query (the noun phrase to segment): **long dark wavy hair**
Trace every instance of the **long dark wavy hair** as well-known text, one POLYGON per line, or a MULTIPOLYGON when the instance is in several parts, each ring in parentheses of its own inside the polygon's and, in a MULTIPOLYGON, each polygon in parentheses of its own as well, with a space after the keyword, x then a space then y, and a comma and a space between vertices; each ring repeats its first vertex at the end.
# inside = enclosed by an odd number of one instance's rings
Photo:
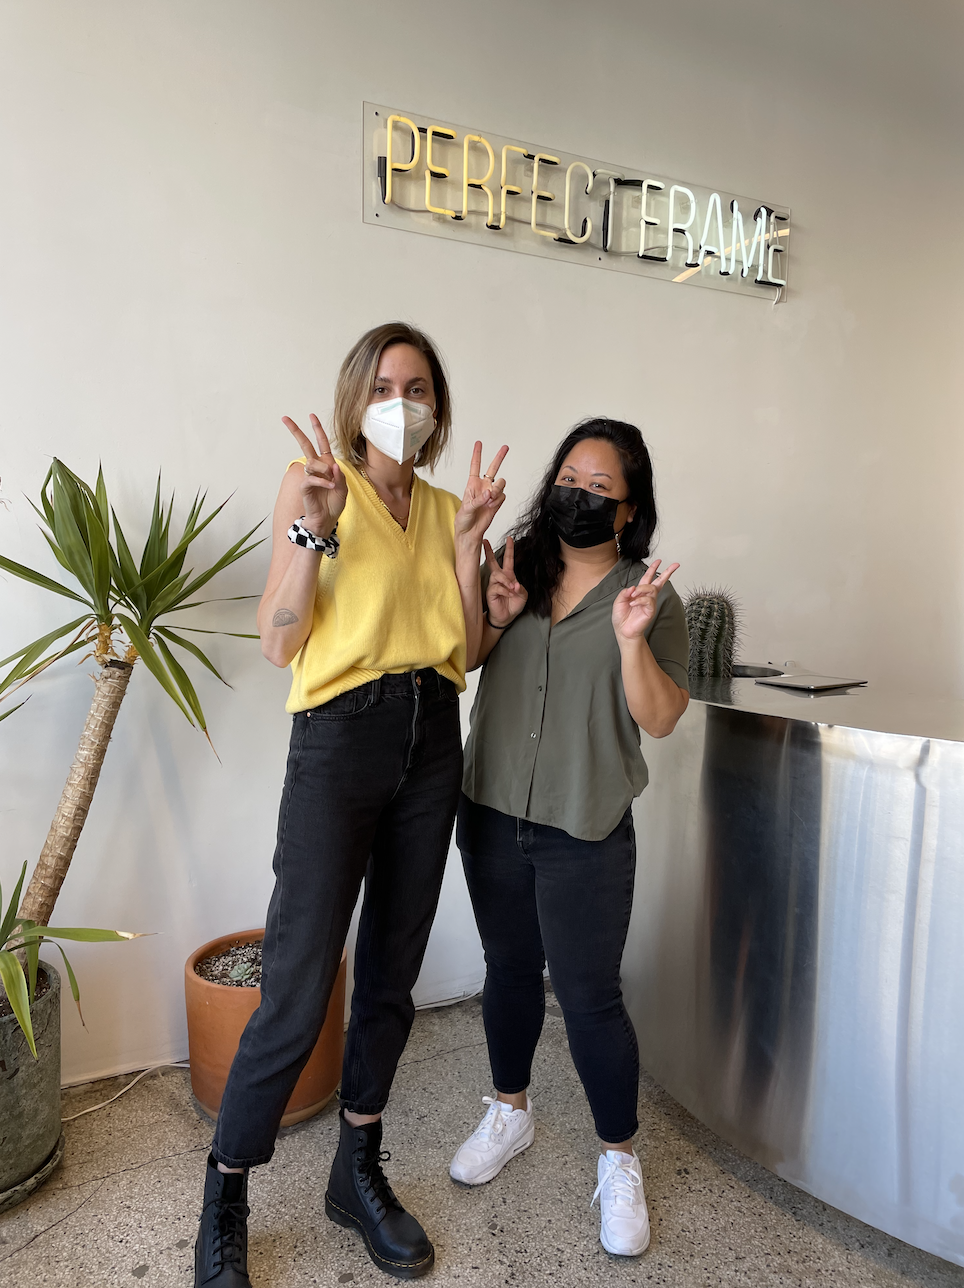
POLYGON ((528 592, 528 609, 541 616, 550 616, 553 595, 563 571, 559 537, 553 526, 547 507, 551 490, 567 456, 579 442, 589 439, 609 442, 618 452, 628 489, 628 499, 637 507, 632 520, 624 526, 619 538, 620 554, 636 562, 648 556, 657 521, 652 462, 640 430, 632 424, 603 417, 585 419, 573 427, 557 449, 538 487, 511 533, 515 541, 515 576, 528 592))

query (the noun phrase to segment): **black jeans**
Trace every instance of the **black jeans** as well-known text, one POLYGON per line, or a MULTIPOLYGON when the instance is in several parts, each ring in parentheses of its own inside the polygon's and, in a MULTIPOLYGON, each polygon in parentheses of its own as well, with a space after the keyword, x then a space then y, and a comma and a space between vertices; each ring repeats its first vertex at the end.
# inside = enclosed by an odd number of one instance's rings
POLYGON ((230 1167, 249 1166, 269 1161, 284 1108, 320 1033, 362 879, 366 887, 355 952, 355 980, 341 1086, 342 1104, 351 1111, 372 1115, 383 1110, 415 1014, 412 996, 436 909, 458 799, 462 758, 456 687, 431 668, 401 675, 386 675, 294 717, 274 861, 276 881, 267 915, 260 1005, 247 1024, 227 1082, 213 1143, 214 1158, 230 1167))
POLYGON ((564 1016, 573 1061, 585 1089, 600 1139, 617 1144, 636 1133, 639 1066, 637 1039, 621 995, 620 966, 632 907, 635 867, 635 839, 630 809, 604 841, 584 841, 555 828, 530 822, 476 804, 463 795, 460 800, 457 837, 486 960, 483 1015, 494 1085, 502 1093, 517 1093, 529 1087, 533 1055, 542 1029, 545 1007, 543 973, 547 958, 552 985, 564 1016))

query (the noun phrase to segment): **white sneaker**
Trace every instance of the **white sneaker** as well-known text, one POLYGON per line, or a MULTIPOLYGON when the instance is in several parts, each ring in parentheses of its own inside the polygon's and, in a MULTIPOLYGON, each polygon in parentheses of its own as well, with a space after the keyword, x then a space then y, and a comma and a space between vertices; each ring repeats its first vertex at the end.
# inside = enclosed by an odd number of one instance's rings
POLYGON ((467 1185, 480 1185, 493 1179, 512 1158, 529 1147, 534 1140, 534 1119, 531 1102, 527 1097, 525 1109, 513 1110, 505 1103, 489 1097, 482 1097, 488 1108, 478 1128, 460 1147, 449 1166, 451 1179, 467 1185))
POLYGON ((600 1240, 607 1251, 616 1255, 635 1256, 645 1251, 650 1241, 650 1222, 642 1182, 640 1164, 637 1156, 611 1150, 599 1157, 597 1169, 598 1183, 591 1204, 600 1199, 601 1223, 600 1240))

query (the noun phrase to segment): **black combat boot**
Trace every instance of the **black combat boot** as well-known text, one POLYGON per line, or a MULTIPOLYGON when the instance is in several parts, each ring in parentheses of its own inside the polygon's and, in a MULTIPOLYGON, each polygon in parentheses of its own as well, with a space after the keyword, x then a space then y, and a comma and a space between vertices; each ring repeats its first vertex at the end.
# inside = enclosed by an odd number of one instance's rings
POLYGON ((416 1278, 428 1272, 434 1263, 434 1248, 417 1220, 402 1207, 384 1176, 380 1163, 388 1159, 389 1153, 379 1153, 382 1133, 381 1121, 353 1128, 340 1110, 340 1142, 332 1167, 325 1199, 325 1210, 328 1217, 337 1224, 358 1230, 362 1235, 369 1254, 377 1267, 386 1273, 402 1279, 416 1278))
POLYGON ((195 1251, 195 1288, 251 1288, 247 1267, 247 1219, 249 1212, 247 1201, 248 1173, 223 1173, 218 1170, 216 1159, 211 1154, 208 1159, 204 1191, 204 1204, 195 1251))

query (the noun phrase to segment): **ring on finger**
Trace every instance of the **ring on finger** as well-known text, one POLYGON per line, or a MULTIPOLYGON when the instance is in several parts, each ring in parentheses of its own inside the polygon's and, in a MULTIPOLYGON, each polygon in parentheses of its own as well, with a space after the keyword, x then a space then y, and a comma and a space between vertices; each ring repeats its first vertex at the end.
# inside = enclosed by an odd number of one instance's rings
POLYGON ((482 477, 487 479, 491 482, 495 483, 495 479, 491 476, 487 474, 483 474, 482 477))

